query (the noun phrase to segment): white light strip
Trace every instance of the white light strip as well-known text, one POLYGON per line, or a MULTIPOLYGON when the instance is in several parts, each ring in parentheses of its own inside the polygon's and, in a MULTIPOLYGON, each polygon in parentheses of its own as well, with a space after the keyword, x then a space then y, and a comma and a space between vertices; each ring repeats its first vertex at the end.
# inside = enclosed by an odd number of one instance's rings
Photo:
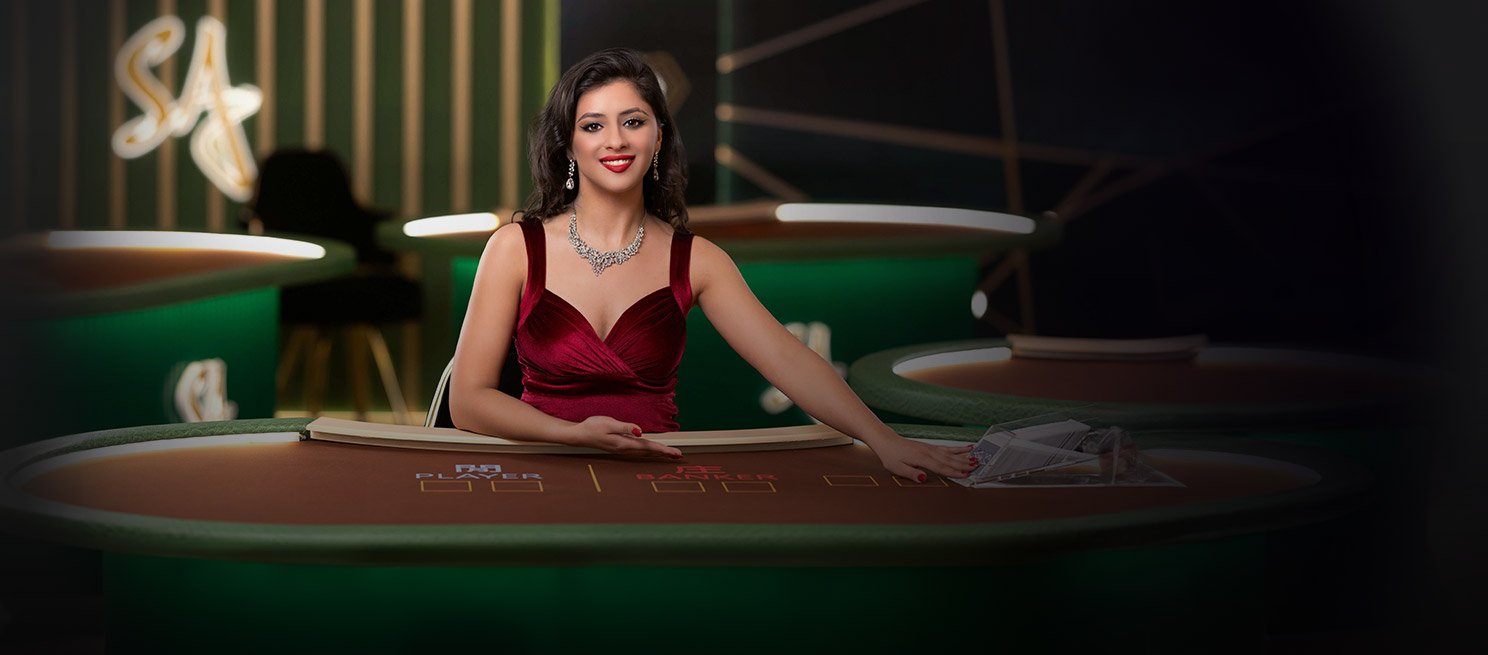
POLYGON ((283 443, 300 441, 300 434, 293 432, 272 433, 220 435, 139 442, 86 450, 47 459, 17 471, 6 483, 17 490, 38 476, 54 470, 84 462, 111 456, 130 455, 149 452, 230 445, 265 443, 283 443))
POLYGON ((1007 347, 994 347, 979 349, 939 353, 912 358, 899 362, 892 367, 893 374, 901 375, 925 369, 964 364, 997 362, 1011 359, 1011 349, 1007 347))
POLYGON ((973 210, 936 207, 867 204, 786 203, 777 206, 776 215, 780 221, 881 223, 948 226, 1023 234, 1031 234, 1035 228, 1034 220, 1010 214, 973 210))
POLYGON ((118 248, 155 249, 185 249, 250 252, 318 260, 326 255, 325 248, 312 243, 275 237, 215 233, 150 231, 52 231, 47 234, 46 247, 55 249, 118 248))
POLYGON ((430 217, 407 222, 403 228, 404 234, 411 237, 421 237, 460 233, 495 231, 500 223, 499 218, 493 213, 487 212, 430 217))
POLYGON ((978 289, 973 293, 970 301, 970 305, 972 314, 975 318, 980 319, 985 315, 989 305, 988 297, 984 291, 978 289))

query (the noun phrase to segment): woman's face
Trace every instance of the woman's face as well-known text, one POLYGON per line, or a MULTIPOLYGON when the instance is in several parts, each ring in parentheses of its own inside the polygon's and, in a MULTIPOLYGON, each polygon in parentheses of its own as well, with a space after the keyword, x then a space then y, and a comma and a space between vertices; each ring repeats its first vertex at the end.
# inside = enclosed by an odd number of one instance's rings
POLYGON ((640 189, 645 175, 649 174, 653 155, 660 149, 661 133, 653 110, 630 82, 616 81, 590 90, 579 97, 576 108, 576 116, 569 156, 576 161, 580 187, 622 193, 640 189))

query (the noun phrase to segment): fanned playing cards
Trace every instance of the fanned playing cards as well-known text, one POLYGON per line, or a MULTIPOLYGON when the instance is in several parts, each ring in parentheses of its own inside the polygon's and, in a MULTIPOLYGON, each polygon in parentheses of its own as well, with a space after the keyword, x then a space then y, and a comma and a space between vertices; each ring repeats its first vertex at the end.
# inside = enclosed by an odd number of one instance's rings
POLYGON ((1139 451, 1129 434, 1120 427, 1093 427, 1088 423, 1058 414, 1030 418, 991 427, 974 447, 971 455, 980 462, 968 478, 950 478, 954 482, 970 487, 1100 486, 1184 486, 1177 481, 1143 462, 1139 451))

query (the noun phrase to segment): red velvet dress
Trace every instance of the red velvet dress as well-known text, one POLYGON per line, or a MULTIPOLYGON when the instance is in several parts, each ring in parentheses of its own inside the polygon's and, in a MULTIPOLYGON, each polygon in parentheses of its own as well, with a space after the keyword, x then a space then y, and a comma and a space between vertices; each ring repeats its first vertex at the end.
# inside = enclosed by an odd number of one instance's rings
POLYGON ((674 234, 671 244, 669 286, 658 289, 637 301, 623 312, 604 340, 600 340, 588 320, 574 306, 545 288, 545 238, 541 222, 521 221, 528 260, 527 284, 520 302, 515 342, 524 382, 523 401, 552 416, 576 422, 598 415, 634 423, 646 432, 678 431, 674 398, 676 379, 685 344, 686 313, 692 304, 689 269, 692 235, 674 234))

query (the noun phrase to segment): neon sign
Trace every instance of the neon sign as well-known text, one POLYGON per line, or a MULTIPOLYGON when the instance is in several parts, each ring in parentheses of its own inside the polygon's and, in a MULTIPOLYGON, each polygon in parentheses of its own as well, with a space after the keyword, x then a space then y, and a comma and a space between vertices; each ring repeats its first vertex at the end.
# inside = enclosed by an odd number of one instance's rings
MULTIPOLYGON (((808 323, 796 322, 786 323, 784 327, 811 350, 831 364, 838 374, 845 378, 847 374, 847 365, 841 362, 833 361, 831 355, 831 330, 826 324, 818 321, 808 323)), ((759 396, 759 405, 766 412, 773 415, 782 413, 793 406, 793 401, 777 388, 771 385, 759 396)), ((809 417, 815 423, 821 423, 813 417, 809 417)))
POLYGON ((179 421, 188 423, 210 421, 231 420, 237 417, 238 405, 226 398, 226 363, 220 357, 206 360, 194 361, 185 365, 176 381, 172 396, 179 421))
POLYGON ((186 29, 183 21, 173 15, 152 20, 127 40, 115 61, 115 76, 124 93, 145 112, 121 125, 113 134, 112 145, 116 154, 130 160, 152 151, 169 136, 183 136, 195 130, 189 146, 194 160, 205 176, 225 195, 240 202, 250 199, 257 172, 241 122, 258 111, 262 104, 262 92, 252 85, 230 85, 225 50, 226 32, 222 23, 209 15, 198 20, 193 56, 178 99, 164 85, 151 70, 171 57, 181 47, 186 29), (198 119, 204 111, 207 117, 198 128, 198 119))

